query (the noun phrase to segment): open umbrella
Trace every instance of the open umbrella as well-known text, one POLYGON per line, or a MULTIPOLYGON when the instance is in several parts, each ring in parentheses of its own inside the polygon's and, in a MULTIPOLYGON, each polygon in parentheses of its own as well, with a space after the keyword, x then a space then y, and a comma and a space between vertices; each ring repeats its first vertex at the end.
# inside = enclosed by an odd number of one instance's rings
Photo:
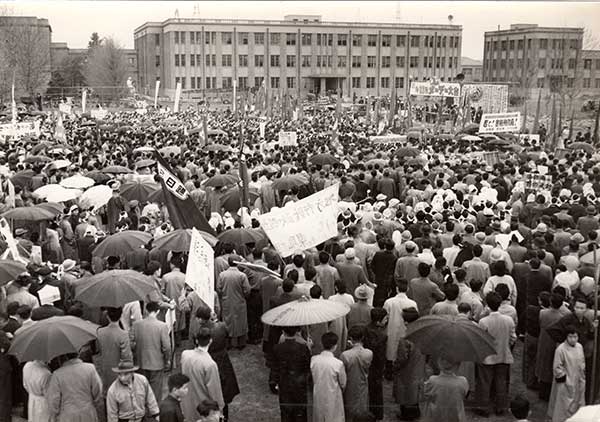
POLYGON ((64 187, 62 191, 56 191, 51 193, 46 196, 46 200, 49 202, 64 202, 74 200, 81 196, 82 191, 78 189, 66 189, 64 187))
POLYGON ((460 140, 464 141, 475 142, 481 141, 482 139, 481 137, 473 135, 464 135, 460 137, 460 140))
POLYGON ((287 175, 275 180, 272 185, 274 190, 288 190, 294 187, 298 187, 306 185, 310 182, 303 176, 299 174, 293 174, 291 175, 287 175))
POLYGON ((80 208, 86 210, 92 208, 96 209, 101 207, 107 204, 109 200, 112 196, 112 189, 105 185, 97 185, 99 186, 94 186, 86 190, 79 198, 79 204, 80 208))
POLYGON ((181 148, 178 146, 168 146, 161 148, 159 151, 160 154, 164 156, 177 155, 181 154, 181 148))
POLYGON ((207 132, 208 135, 227 135, 226 132, 220 129, 208 129, 207 132))
POLYGON ((49 185, 44 185, 33 191, 33 195, 39 198, 45 199, 47 196, 56 192, 62 192, 65 188, 62 186, 58 184, 47 184, 49 185))
POLYGON ((309 162, 315 165, 321 165, 319 166, 330 165, 338 164, 340 163, 339 159, 338 159, 332 155, 327 153, 323 153, 321 154, 317 154, 309 158, 309 162))
POLYGON ((261 318, 262 322, 269 325, 278 326, 300 326, 311 325, 331 321, 344 316, 349 313, 350 309, 346 304, 341 303, 324 299, 311 299, 304 297, 303 298, 290 302, 272 309, 263 314, 261 318))
POLYGON ((67 155, 72 153, 73 151, 63 146, 59 146, 52 148, 47 152, 51 154, 62 155, 67 155))
POLYGON ((142 300, 146 300, 147 295, 156 289, 148 277, 141 273, 131 270, 111 270, 102 272, 97 274, 80 280, 75 287, 75 299, 80 301, 89 306, 94 307, 120 307, 130 302, 142 300))
POLYGON ((581 150, 587 153, 592 153, 594 152, 594 148, 591 144, 584 142, 574 142, 567 146, 567 148, 574 150, 581 150))
POLYGON ((240 262, 235 262, 237 266, 244 269, 248 269, 252 271, 257 272, 264 274, 273 276, 278 278, 281 279, 281 278, 280 274, 262 265, 254 264, 253 263, 238 261, 240 262))
POLYGON ((67 168, 72 164, 69 160, 61 159, 60 160, 56 160, 46 165, 45 169, 48 170, 56 170, 60 169, 67 168))
POLYGON ((488 356, 496 353, 493 337, 473 322, 465 319, 456 319, 438 316, 424 316, 409 325, 406 338, 415 343, 424 354, 435 356, 443 356, 455 362, 468 361, 481 362, 488 356))
POLYGON ((94 179, 80 175, 76 175, 63 179, 60 183, 60 185, 66 188, 81 189, 85 189, 94 185, 95 183, 94 179))
POLYGON ((218 174, 208 179, 205 183, 205 186, 216 187, 222 187, 236 184, 240 178, 232 174, 218 174))
POLYGON ((13 175, 10 179, 11 183, 16 186, 25 187, 27 186, 35 174, 36 173, 32 170, 24 170, 13 175))
POLYGON ((31 152, 31 154, 38 154, 43 151, 47 150, 49 148, 55 145, 54 143, 50 142, 42 141, 32 147, 31 152))
POLYGON ((90 322, 74 316, 55 316, 39 321, 24 328, 15 335, 8 353, 16 356, 20 362, 36 360, 48 362, 54 358, 69 353, 78 353, 83 346, 97 337, 96 333, 99 326, 90 322))
POLYGON ((154 152, 155 150, 155 148, 147 146, 141 146, 143 147, 138 147, 133 150, 135 152, 154 152))
POLYGON ((93 251, 93 255, 98 257, 117 256, 121 256, 126 254, 131 251, 138 249, 149 242, 152 237, 150 234, 142 231, 127 230, 112 235, 103 240, 93 251))
POLYGON ((40 155, 33 155, 35 156, 30 156, 25 159, 24 162, 33 164, 40 163, 45 163, 51 161, 52 159, 46 156, 40 155))
POLYGON ((144 159, 136 162, 135 165, 136 169, 139 169, 152 166, 157 163, 155 162, 157 161, 150 159, 144 159))
POLYGON ((137 200, 141 202, 147 200, 148 195, 155 191, 160 189, 160 185, 154 181, 150 181, 142 179, 140 181, 139 179, 124 183, 120 189, 120 195, 128 200, 137 200))
POLYGON ((146 200, 147 202, 151 202, 164 203, 165 201, 164 195, 162 189, 162 188, 159 189, 149 194, 146 200))
MULTIPOLYGON (((192 234, 192 229, 178 229, 170 232, 155 239, 153 243, 153 246, 159 249, 175 252, 189 252, 192 234)), ((203 231, 199 231, 200 235, 208 242, 212 248, 218 243, 218 239, 212 235, 203 231)))
POLYGON ((364 164, 369 165, 373 165, 371 166, 379 165, 380 167, 382 166, 386 166, 389 164, 389 160, 388 160, 381 158, 375 158, 369 160, 364 164))
POLYGON ((6 212, 2 214, 2 217, 8 219, 28 221, 39 221, 50 220, 54 218, 55 214, 49 211, 42 208, 34 207, 17 207, 6 212))
POLYGON ((251 243, 255 243, 261 240, 262 236, 254 230, 246 228, 233 228, 225 231, 218 235, 218 239, 222 242, 232 243, 239 251, 243 250, 246 244, 251 243))
POLYGON ((415 157, 419 156, 422 152, 418 149, 413 147, 401 147, 396 150, 395 155, 399 157, 415 157))
POLYGON ((52 213, 56 216, 63 213, 65 208, 63 204, 52 202, 42 202, 44 203, 37 204, 35 207, 41 208, 48 211, 52 213))
POLYGON ((108 175, 99 171, 91 171, 86 174, 86 177, 93 179, 96 183, 103 183, 108 181, 111 180, 111 176, 108 175))
POLYGON ((26 272, 26 268, 24 264, 20 262, 6 259, 0 259, 0 286, 4 285, 13 280, 19 275, 24 272, 26 272))
POLYGON ((113 165, 114 166, 109 166, 104 168, 101 170, 103 173, 116 174, 128 174, 133 172, 128 168, 123 166, 113 165))
MULTIPOLYGON (((229 189, 223 196, 221 199, 221 204, 224 209, 231 212, 235 212, 239 210, 240 206, 241 188, 238 186, 229 189)), ((254 189, 249 189, 248 194, 248 199, 250 204, 253 204, 259 196, 259 192, 254 189)))

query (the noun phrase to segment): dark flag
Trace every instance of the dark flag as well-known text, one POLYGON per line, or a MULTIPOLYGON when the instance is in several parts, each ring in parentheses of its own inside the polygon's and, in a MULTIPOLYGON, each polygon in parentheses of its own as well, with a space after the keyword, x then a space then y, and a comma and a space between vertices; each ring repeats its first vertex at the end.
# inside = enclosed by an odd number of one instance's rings
POLYGON ((190 229, 194 227, 201 231, 216 235, 203 214, 198 208, 183 184, 176 176, 171 168, 157 151, 156 153, 157 167, 163 194, 171 222, 176 229, 190 229))

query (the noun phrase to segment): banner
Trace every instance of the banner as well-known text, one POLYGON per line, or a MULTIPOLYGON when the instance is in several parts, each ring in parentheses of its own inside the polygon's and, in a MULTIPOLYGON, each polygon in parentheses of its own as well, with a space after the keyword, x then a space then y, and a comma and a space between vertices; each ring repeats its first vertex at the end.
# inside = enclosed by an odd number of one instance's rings
POLYGON ((59 106, 59 110, 61 113, 70 114, 71 114, 72 110, 72 106, 68 104, 64 103, 60 103, 59 106))
POLYGON ((283 132, 279 132, 279 138, 278 142, 281 147, 288 146, 296 146, 298 145, 297 140, 297 132, 295 131, 283 132))
POLYGON ((462 90, 463 101, 464 100, 477 110, 481 106, 483 113, 506 113, 508 108, 508 85, 478 84, 464 84, 462 90))
POLYGON ((174 103, 174 112, 179 112, 180 99, 182 90, 181 82, 178 82, 176 86, 175 100, 174 103))
POLYGON ((157 80, 155 84, 155 89, 154 104, 154 108, 157 108, 158 92, 159 94, 160 84, 160 80, 157 80))
POLYGON ((283 208, 258 216, 260 224, 277 250, 285 257, 292 255, 295 251, 304 250, 313 247, 337 235, 338 195, 339 184, 336 184, 299 201, 290 203, 283 208))
POLYGON ((31 121, 29 122, 22 122, 14 124, 10 123, 0 125, 0 138, 6 138, 14 136, 16 137, 25 136, 36 136, 36 137, 40 135, 40 121, 31 121))
POLYGON ((8 246, 8 250, 12 256, 12 259, 22 261, 22 260, 18 251, 17 243, 14 238, 9 224, 5 218, 0 218, 0 233, 8 246))
POLYGON ((210 245, 206 242, 197 229, 193 228, 192 231, 185 281, 214 312, 214 288, 215 284, 214 273, 214 252, 210 245))
POLYGON ((419 96, 453 97, 460 97, 460 84, 456 83, 433 81, 426 81, 422 82, 412 81, 410 85, 410 95, 419 96))
POLYGON ((486 165, 493 167, 493 166, 501 161, 499 152, 495 151, 493 152, 483 152, 483 159, 486 163, 486 165))
POLYGON ((260 136, 263 140, 265 136, 266 122, 266 121, 262 122, 260 122, 259 125, 260 136))
POLYGON ((147 113, 147 109, 145 108, 139 108, 135 110, 138 115, 146 115, 147 113))
POLYGON ((552 180, 552 176, 548 175, 544 175, 535 173, 524 173, 524 185, 526 192, 529 191, 539 192, 542 191, 550 191, 553 186, 552 180))
POLYGON ((87 95, 87 91, 85 90, 83 90, 82 95, 82 113, 85 113, 86 111, 87 95))
POLYGON ((512 113, 483 114, 480 124, 479 133, 492 133, 515 132, 519 132, 520 128, 520 112, 510 112, 512 113))
POLYGON ((404 142, 408 139, 406 135, 402 135, 390 134, 391 135, 376 136, 372 136, 369 138, 372 143, 381 144, 392 144, 404 142))
POLYGON ((108 112, 108 110, 102 109, 92 109, 90 112, 91 117, 98 120, 102 120, 107 116, 108 112))

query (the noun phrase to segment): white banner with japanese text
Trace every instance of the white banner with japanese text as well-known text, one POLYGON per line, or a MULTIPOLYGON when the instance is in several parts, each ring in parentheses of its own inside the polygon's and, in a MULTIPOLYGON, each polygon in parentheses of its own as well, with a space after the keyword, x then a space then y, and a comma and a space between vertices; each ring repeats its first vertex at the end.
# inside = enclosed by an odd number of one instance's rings
POLYGON ((215 284, 214 275, 214 252, 211 246, 205 240, 197 229, 192 228, 192 235, 190 245, 188 263, 186 273, 185 281, 212 310, 214 310, 214 288, 215 284))
POLYGON ((483 114, 480 124, 479 133, 496 133, 515 132, 519 132, 521 125, 521 117, 520 112, 513 112, 509 113, 483 114))

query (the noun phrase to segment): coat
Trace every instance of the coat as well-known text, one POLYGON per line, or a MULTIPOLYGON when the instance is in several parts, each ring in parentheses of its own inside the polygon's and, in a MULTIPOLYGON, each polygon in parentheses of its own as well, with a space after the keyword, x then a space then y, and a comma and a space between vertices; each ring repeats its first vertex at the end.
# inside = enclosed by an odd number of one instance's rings
POLYGON ((32 361, 26 363, 23 369, 23 383, 25 390, 29 393, 28 402, 28 420, 32 422, 51 422, 51 415, 48 407, 48 403, 45 396, 52 373, 45 363, 38 361, 32 361))
POLYGON ((565 341, 556 348, 553 365, 553 372, 554 378, 548 408, 548 416, 552 418, 552 422, 563 422, 574 414, 580 407, 585 405, 585 360, 583 348, 579 342, 574 347, 570 345, 565 341), (561 383, 557 383, 556 379, 566 376, 566 380, 561 383), (575 412, 571 411, 571 406, 575 407, 575 412))
POLYGON ((400 339, 405 337, 406 331, 406 326, 403 317, 403 310, 412 307, 419 311, 416 302, 408 298, 406 293, 398 293, 397 295, 385 301, 383 307, 387 311, 388 315, 387 335, 388 339, 386 351, 386 356, 387 360, 392 361, 396 360, 397 354, 398 343, 400 339))
POLYGON ((377 420, 383 419, 383 379, 386 360, 386 350, 387 336, 383 327, 379 327, 373 324, 369 324, 366 328, 363 342, 365 347, 373 352, 373 359, 369 368, 369 375, 368 379, 369 389, 369 410, 375 415, 377 420))
POLYGON ((98 422, 96 406, 102 399, 102 382, 93 364, 83 362, 77 358, 68 361, 53 373, 50 379, 46 395, 50 412, 57 422, 98 422))
MULTIPOLYGON (((0 352, 0 421, 4 422, 8 422, 12 420, 11 416, 13 400, 13 382, 17 375, 13 371, 13 362, 10 355, 9 355, 4 352, 0 352)), ((0 331, 0 343, 9 342, 5 334, 0 331)), ((9 349, 7 345, 5 349, 9 349)))
POLYGON ((363 415, 368 412, 369 405, 368 396, 368 378, 369 368, 373 359, 373 351, 366 349, 361 345, 357 345, 342 353, 340 358, 344 365, 347 377, 347 383, 344 392, 344 399, 346 416, 349 418, 356 416, 363 415))
POLYGON ((112 368, 117 367, 120 361, 133 361, 133 358, 130 343, 129 336, 127 332, 119 327, 117 323, 112 323, 107 326, 97 330, 98 338, 97 343, 101 361, 100 368, 100 372, 105 392, 117 377, 117 374, 112 371, 112 368))
POLYGON ((153 317, 148 317, 142 320, 134 322, 130 335, 131 347, 135 352, 136 362, 140 369, 153 371, 162 370, 170 359, 171 351, 171 344, 169 336, 169 330, 167 324, 153 317))
POLYGON ((464 400, 469 390, 469 386, 465 377, 442 373, 439 375, 432 375, 424 385, 424 396, 426 400, 424 415, 424 422, 436 422, 440 421, 451 422, 466 422, 466 417, 464 407, 464 400))
POLYGON ((279 385, 279 399, 280 405, 306 406, 310 372, 311 355, 307 346, 300 343, 293 339, 287 339, 273 347, 274 362, 273 369, 274 381, 279 385))
POLYGON ((535 374, 539 381, 547 383, 551 383, 553 378, 552 373, 552 368, 556 344, 554 340, 546 330, 551 326, 558 322, 564 315, 559 309, 554 309, 550 308, 541 310, 539 316, 539 325, 540 329, 537 346, 537 350, 535 364, 535 374))
POLYGON ((320 354, 312 357, 310 366, 314 385, 313 390, 313 413, 312 422, 345 422, 343 391, 345 389, 347 380, 345 368, 343 362, 333 356, 330 351, 324 351, 320 354))
POLYGON ((198 348, 196 349, 183 351, 181 357, 181 372, 190 378, 188 386, 189 390, 187 395, 181 401, 181 407, 186 420, 193 421, 200 419, 200 416, 196 409, 197 405, 201 403, 205 400, 212 400, 218 403, 219 408, 222 410, 225 404, 221 387, 221 383, 217 365, 207 351, 198 348))
POLYGON ((223 320, 226 324, 228 333, 231 338, 235 338, 244 336, 248 333, 247 310, 246 301, 245 297, 249 295, 251 288, 247 276, 236 268, 235 266, 222 272, 219 276, 217 284, 217 290, 220 294, 222 301, 223 320))
POLYGON ((419 396, 425 377, 425 357, 417 347, 410 341, 401 338, 397 345, 397 356, 394 360, 393 369, 394 376, 393 387, 393 393, 397 404, 409 406, 419 403, 419 396))

